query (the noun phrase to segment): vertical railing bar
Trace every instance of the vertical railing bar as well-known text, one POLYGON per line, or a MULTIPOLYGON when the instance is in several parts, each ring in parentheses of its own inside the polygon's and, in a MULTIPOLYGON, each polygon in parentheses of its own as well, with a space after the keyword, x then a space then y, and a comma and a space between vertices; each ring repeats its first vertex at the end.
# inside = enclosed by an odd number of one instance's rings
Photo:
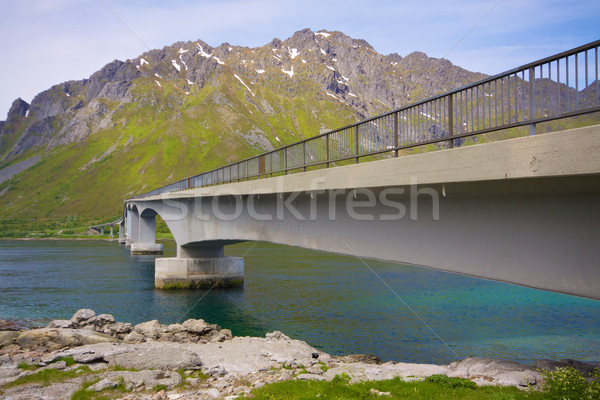
POLYGON ((329 160, 330 160, 329 150, 330 140, 330 134, 328 134, 324 137, 326 137, 326 168, 329 168, 330 164, 329 160))
POLYGON ((488 85, 488 98, 487 96, 488 102, 488 116, 489 120, 488 127, 491 128, 492 126, 492 95, 491 82, 489 82, 488 85))
MULTIPOLYGON (((536 118, 535 89, 535 67, 530 67, 529 72, 530 89, 529 120, 533 120, 536 118)), ((536 131, 536 126, 533 122, 530 126, 530 135, 535 135, 536 131)))
POLYGON ((571 109, 570 96, 569 77, 569 56, 565 57, 566 61, 566 81, 567 101, 567 107, 566 112, 569 112, 571 109))
POLYGON ((355 128, 355 149, 356 163, 359 163, 359 125, 356 125, 355 128))
POLYGON ((505 103, 504 98, 504 78, 502 78, 501 83, 502 100, 501 103, 502 121, 502 123, 503 125, 505 120, 505 116, 504 103, 505 103))
POLYGON ((394 115, 394 126, 393 130, 394 138, 394 157, 398 157, 399 137, 400 133, 399 124, 399 112, 395 112, 394 115))
POLYGON ((307 156, 306 147, 306 141, 304 141, 303 144, 303 169, 305 173, 307 169, 306 165, 307 163, 306 154, 307 156))
POLYGON ((596 67, 596 80, 593 82, 596 82, 596 102, 600 102, 600 93, 597 92, 600 92, 600 80, 598 80, 598 47, 596 47, 596 63, 595 61, 596 67))
POLYGON ((578 65, 579 53, 574 55, 575 59, 575 91, 576 89, 575 98, 575 109, 579 109, 579 102, 578 75, 578 65))
POLYGON ((498 97, 498 80, 496 80, 498 79, 494 80, 494 99, 493 97, 494 103, 494 127, 498 127, 498 97))
POLYGON ((453 104, 453 96, 451 93, 448 97, 447 104, 448 112, 447 110, 448 116, 448 125, 449 139, 450 137, 449 144, 449 148, 453 148, 454 146, 454 142, 453 138, 454 134, 454 125, 453 104))
POLYGON ((558 114, 556 115, 560 115, 561 113, 561 106, 560 87, 560 59, 558 59, 557 62, 557 88, 558 108, 558 114))
MULTIPOLYGON (((521 121, 525 121, 526 119, 526 111, 527 103, 525 97, 526 93, 525 84, 525 70, 521 70, 521 96, 522 104, 521 102, 522 112, 522 116, 521 121)), ((520 122, 518 117, 516 122, 520 122)))
MULTIPOLYGON (((587 89, 588 85, 589 87, 588 72, 588 51, 590 50, 585 50, 585 60, 584 58, 585 66, 585 85, 584 89, 587 89)), ((586 103, 587 106, 587 100, 585 103, 586 103)), ((589 105, 593 105, 593 103, 589 105)), ((584 100, 585 102, 585 97, 584 100)))

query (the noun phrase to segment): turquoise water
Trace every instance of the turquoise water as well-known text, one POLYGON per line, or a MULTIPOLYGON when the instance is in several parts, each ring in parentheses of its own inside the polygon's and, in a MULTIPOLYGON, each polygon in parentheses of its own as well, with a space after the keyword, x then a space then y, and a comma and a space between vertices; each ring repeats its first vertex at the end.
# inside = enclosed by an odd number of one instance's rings
MULTIPOLYGON (((79 308, 92 308, 98 313, 112 313, 117 320, 135 323, 155 319, 163 323, 181 322, 189 318, 201 318, 232 330, 235 335, 261 336, 270 331, 278 330, 333 354, 369 353, 384 359, 408 362, 445 363, 469 356, 481 356, 527 361, 544 358, 555 359, 569 358, 600 362, 600 302, 420 268, 367 260, 368 267, 356 258, 263 243, 244 243, 226 248, 227 255, 245 256, 245 287, 237 289, 202 291, 161 291, 153 289, 154 256, 131 256, 128 249, 113 242, 0 241, 0 319, 32 319, 42 324, 52 319, 69 318, 79 308)), ((174 256, 174 245, 168 242, 165 256, 174 256)))

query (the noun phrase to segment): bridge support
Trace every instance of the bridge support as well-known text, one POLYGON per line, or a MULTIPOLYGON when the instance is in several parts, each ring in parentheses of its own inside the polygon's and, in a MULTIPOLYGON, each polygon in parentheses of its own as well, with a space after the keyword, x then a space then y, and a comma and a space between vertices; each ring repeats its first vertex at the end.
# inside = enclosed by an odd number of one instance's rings
POLYGON ((156 258, 155 263, 155 287, 162 289, 206 289, 216 287, 221 288, 242 286, 244 281, 244 261, 242 257, 224 257, 224 245, 217 245, 213 246, 179 246, 177 258, 156 258))
POLYGON ((150 254, 162 254, 164 245, 155 243, 155 230, 156 212, 150 210, 146 210, 140 215, 135 208, 130 215, 132 215, 131 222, 131 255, 150 254))
POLYGON ((126 242, 125 219, 122 219, 119 225, 119 243, 121 244, 125 244, 126 242))

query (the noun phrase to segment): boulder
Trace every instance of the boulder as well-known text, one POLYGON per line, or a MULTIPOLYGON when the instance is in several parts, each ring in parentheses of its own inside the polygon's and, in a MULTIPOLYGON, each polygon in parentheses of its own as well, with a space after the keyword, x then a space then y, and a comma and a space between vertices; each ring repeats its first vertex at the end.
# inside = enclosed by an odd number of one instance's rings
POLYGON ((93 310, 89 309, 80 309, 75 313, 71 319, 71 321, 75 327, 76 326, 85 325, 88 320, 94 317, 95 317, 95 313, 93 310))
POLYGON ((108 361, 111 366, 120 366, 126 368, 132 368, 138 370, 150 369, 163 370, 192 369, 197 369, 202 363, 198 355, 182 347, 165 342, 149 342, 138 345, 128 345, 128 348, 115 354, 109 355, 105 355, 104 359, 108 361))
POLYGON ((141 323, 134 326, 134 331, 146 337, 154 339, 158 339, 163 332, 165 327, 156 320, 153 320, 141 323))
POLYGON ((188 319, 182 324, 182 328, 186 331, 198 335, 204 335, 214 330, 216 326, 208 324, 202 319, 188 319))
POLYGON ((33 349, 43 347, 53 350, 65 347, 72 347, 86 344, 90 344, 106 342, 118 342, 118 340, 108 335, 84 329, 69 329, 47 328, 42 328, 21 332, 15 341, 22 349, 33 349))
POLYGON ((53 320, 48 324, 48 328, 58 328, 65 329, 74 328, 73 323, 71 320, 53 320))
POLYGON ((0 331, 0 348, 2 348, 11 344, 15 343, 15 342, 17 338, 20 334, 20 332, 14 331, 0 331))

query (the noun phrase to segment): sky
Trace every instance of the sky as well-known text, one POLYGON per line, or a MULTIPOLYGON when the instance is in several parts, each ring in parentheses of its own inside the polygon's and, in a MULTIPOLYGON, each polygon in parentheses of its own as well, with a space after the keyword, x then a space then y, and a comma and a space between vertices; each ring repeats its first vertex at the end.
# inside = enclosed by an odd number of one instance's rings
POLYGON ((13 101, 19 97, 30 103, 36 94, 64 81, 84 79, 115 59, 132 59, 151 49, 161 48, 179 41, 202 40, 214 47, 226 42, 235 45, 257 47, 267 44, 275 37, 284 40, 300 29, 340 31, 356 39, 365 39, 381 54, 399 53, 403 57, 414 51, 423 51, 430 57, 445 58, 466 69, 492 75, 600 39, 600 0, 426 0, 306 0, 298 1, 276 0, 76 0, 0 0, 0 120, 4 120, 13 101))

